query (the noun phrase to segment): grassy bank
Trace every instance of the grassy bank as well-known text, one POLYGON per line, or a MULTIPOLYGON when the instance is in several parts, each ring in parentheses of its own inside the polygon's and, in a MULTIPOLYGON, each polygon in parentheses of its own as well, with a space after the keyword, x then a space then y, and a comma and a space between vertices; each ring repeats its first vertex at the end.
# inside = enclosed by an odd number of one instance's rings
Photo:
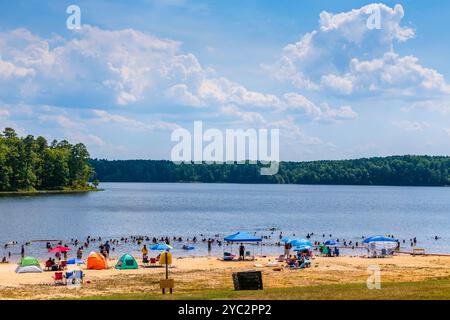
POLYGON ((4 197, 25 196, 30 196, 51 195, 73 194, 82 193, 93 192, 98 191, 102 191, 103 189, 96 188, 92 187, 92 188, 73 189, 53 190, 43 190, 21 191, 14 191, 0 192, 0 197, 4 197))
POLYGON ((101 296, 84 297, 85 300, 147 300, 163 299, 196 300, 223 299, 254 299, 261 300, 265 299, 274 300, 282 299, 283 300, 417 300, 432 300, 436 299, 441 300, 446 300, 450 299, 450 279, 445 279, 441 280, 432 280, 416 282, 395 282, 383 283, 381 290, 369 290, 365 283, 309 286, 286 288, 271 288, 260 291, 209 290, 185 292, 176 292, 172 295, 163 295, 159 293, 147 294, 143 293, 135 294, 120 294, 101 296))

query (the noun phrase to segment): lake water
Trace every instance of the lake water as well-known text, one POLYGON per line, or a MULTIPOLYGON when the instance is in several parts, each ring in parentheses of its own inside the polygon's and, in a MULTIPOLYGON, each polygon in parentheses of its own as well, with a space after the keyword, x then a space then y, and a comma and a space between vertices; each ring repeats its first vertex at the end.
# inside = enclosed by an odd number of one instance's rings
MULTIPOLYGON (((315 235, 311 240, 323 241, 330 237, 361 242, 361 237, 379 234, 392 234, 402 240, 406 239, 405 249, 410 249, 409 238, 417 237, 419 247, 423 247, 429 252, 450 252, 450 188, 346 186, 261 185, 215 184, 156 184, 134 183, 105 183, 100 186, 105 191, 80 194, 50 196, 0 197, 0 244, 15 240, 19 242, 41 239, 61 239, 68 243, 73 237, 83 241, 88 235, 104 239, 127 237, 134 235, 192 237, 202 238, 200 234, 207 238, 219 234, 221 238, 236 231, 247 231, 269 236, 275 241, 282 230, 284 236, 304 237, 313 231, 315 235), (270 228, 276 228, 272 235, 270 228), (442 238, 435 241, 436 235, 442 238)), ((47 256, 43 243, 35 243, 26 247, 27 253, 42 257, 47 256)), ((138 245, 120 244, 115 253, 138 250, 138 245)), ((189 254, 206 254, 206 245, 199 243, 189 254)), ((19 245, 0 250, 4 255, 10 250, 15 258, 21 250, 19 245)), ((280 248, 267 246, 262 249, 264 253, 281 252, 280 248)), ((181 244, 175 243, 175 255, 186 254, 180 249, 181 244)), ((220 254, 224 249, 214 246, 212 254, 220 254)))

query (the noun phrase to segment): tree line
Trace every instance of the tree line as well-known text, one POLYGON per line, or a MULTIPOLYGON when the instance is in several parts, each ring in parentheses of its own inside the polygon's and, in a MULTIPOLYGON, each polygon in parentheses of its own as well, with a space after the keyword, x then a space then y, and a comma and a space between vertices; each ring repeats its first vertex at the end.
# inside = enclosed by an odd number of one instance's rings
POLYGON ((45 138, 40 136, 36 138, 31 135, 24 137, 19 137, 13 128, 6 128, 0 135, 0 191, 22 191, 51 190, 79 190, 89 188, 88 182, 93 174, 93 170, 89 163, 89 153, 86 147, 80 143, 73 145, 65 140, 59 141, 53 140, 49 145, 45 138))
POLYGON ((94 159, 89 162, 95 170, 94 178, 104 182, 192 182, 215 183, 264 183, 289 184, 359 185, 421 186, 450 186, 450 157, 404 155, 406 156, 377 157, 352 160, 299 162, 281 162, 278 174, 271 176, 260 176, 260 166, 253 164, 176 164, 170 161, 158 160, 120 160, 110 161, 102 159, 94 159))
POLYGON ((58 141, 54 140, 49 144, 45 138, 40 136, 36 138, 31 135, 20 138, 12 128, 6 128, 0 135, 0 191, 71 190, 87 190, 91 179, 96 186, 98 180, 105 182, 192 182, 215 183, 261 183, 294 184, 357 185, 429 186, 450 186, 450 157, 408 155, 404 156, 378 157, 349 160, 300 162, 280 162, 278 175, 270 176, 261 176, 259 165, 246 163, 242 164, 176 164, 170 161, 158 160, 119 160, 91 159, 87 148, 80 143, 74 145, 65 140, 58 141))

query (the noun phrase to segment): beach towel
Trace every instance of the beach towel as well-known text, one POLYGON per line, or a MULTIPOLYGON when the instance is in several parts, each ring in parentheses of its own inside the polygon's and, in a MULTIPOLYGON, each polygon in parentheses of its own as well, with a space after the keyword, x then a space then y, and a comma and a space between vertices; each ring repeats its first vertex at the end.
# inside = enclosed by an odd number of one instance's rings
POLYGON ((268 267, 274 267, 278 266, 278 262, 269 262, 265 265, 268 267))

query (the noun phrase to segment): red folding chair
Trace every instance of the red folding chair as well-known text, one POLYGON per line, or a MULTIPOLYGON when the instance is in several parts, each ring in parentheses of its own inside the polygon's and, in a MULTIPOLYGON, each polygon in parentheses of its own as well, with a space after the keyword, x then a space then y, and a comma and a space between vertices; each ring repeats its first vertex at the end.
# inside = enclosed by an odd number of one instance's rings
POLYGON ((63 272, 55 272, 54 279, 54 284, 57 285, 63 285, 64 283, 64 281, 63 272))

